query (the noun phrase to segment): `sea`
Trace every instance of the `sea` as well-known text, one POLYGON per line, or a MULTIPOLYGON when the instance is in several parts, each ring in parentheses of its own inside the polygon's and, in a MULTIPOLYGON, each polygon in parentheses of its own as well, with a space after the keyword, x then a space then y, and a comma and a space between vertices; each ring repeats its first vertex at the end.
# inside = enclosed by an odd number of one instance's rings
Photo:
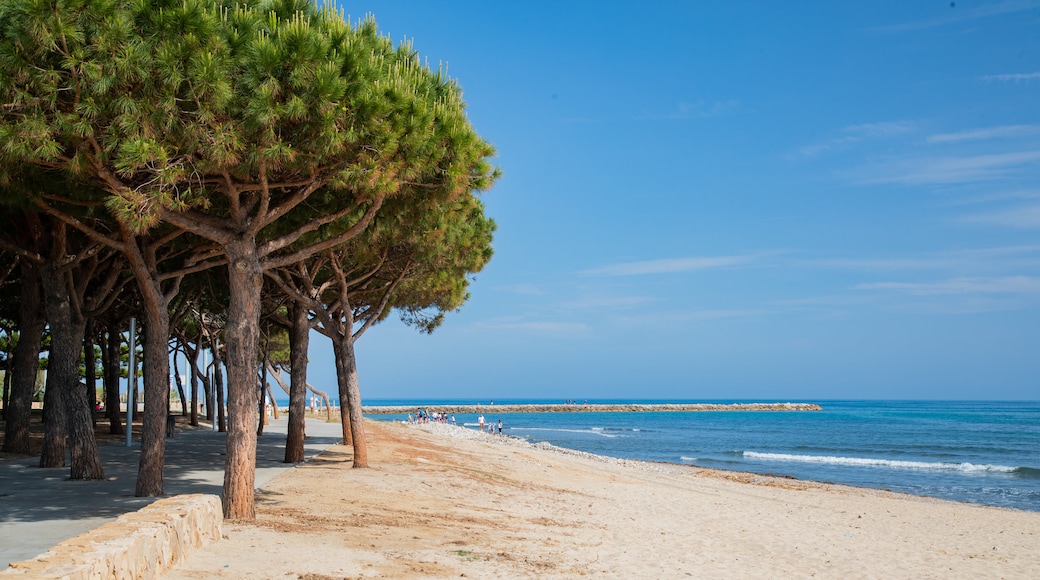
MULTIPOLYGON (((813 402, 821 405, 822 411, 777 412, 773 411, 496 413, 490 401, 370 399, 364 405, 402 405, 419 408, 446 404, 483 405, 485 420, 503 423, 505 435, 611 457, 690 465, 850 485, 1021 510, 1040 512, 1040 402, 956 401, 783 401, 587 400, 599 404, 658 403, 813 402)), ((475 429, 477 414, 457 414, 456 424, 475 429)), ((563 403, 559 400, 511 400, 495 400, 497 404, 563 403)), ((369 415, 376 420, 406 421, 407 415, 369 415)))

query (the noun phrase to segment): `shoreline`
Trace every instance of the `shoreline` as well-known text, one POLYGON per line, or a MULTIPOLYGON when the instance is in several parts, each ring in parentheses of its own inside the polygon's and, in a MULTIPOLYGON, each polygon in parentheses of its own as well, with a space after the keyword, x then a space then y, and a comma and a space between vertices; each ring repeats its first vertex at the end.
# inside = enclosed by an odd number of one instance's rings
POLYGON ((165 576, 171 580, 194 578, 325 578, 330 577, 477 578, 679 577, 689 575, 706 578, 759 577, 1040 577, 1040 555, 1035 549, 1040 533, 1040 514, 852 487, 599 456, 438 424, 413 425, 369 419, 364 424, 369 437, 369 469, 352 469, 350 448, 340 445, 276 478, 258 493, 256 522, 225 522, 225 539, 201 550, 165 576))
POLYGON ((362 413, 368 415, 406 415, 422 407, 430 412, 463 414, 496 413, 557 413, 580 412, 698 412, 721 411, 772 411, 776 412, 791 411, 821 411, 822 406, 812 403, 781 403, 737 403, 725 404, 701 403, 685 404, 681 403, 617 404, 524 404, 481 405, 443 404, 424 405, 362 406, 362 413))
POLYGON ((1040 515, 1040 511, 993 505, 904 492, 882 488, 801 478, 788 475, 772 473, 761 473, 716 467, 708 467, 692 464, 616 457, 555 445, 547 441, 532 442, 521 437, 506 434, 500 435, 487 433, 461 426, 434 422, 422 423, 389 422, 423 430, 439 437, 475 440, 497 445, 514 446, 581 458, 601 463, 606 463, 647 472, 682 474, 723 479, 750 485, 761 485, 791 489, 819 489, 888 496, 909 501, 922 501, 928 503, 943 503, 1040 515))

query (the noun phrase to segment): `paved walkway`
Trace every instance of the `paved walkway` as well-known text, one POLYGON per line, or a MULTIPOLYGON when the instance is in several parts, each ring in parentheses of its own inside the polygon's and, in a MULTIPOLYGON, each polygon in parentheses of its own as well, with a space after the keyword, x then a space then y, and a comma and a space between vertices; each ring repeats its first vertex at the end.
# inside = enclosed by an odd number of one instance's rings
MULTIPOLYGON (((68 481, 69 468, 42 469, 38 467, 38 457, 0 463, 0 570, 7 569, 10 562, 32 558, 62 541, 88 531, 127 512, 135 511, 159 498, 134 498, 140 450, 139 440, 132 447, 116 444, 101 446, 100 453, 107 480, 101 481, 68 481)), ((207 430, 180 432, 166 441, 164 488, 167 495, 195 493, 221 494, 224 477, 226 434, 207 430)), ((257 444, 256 486, 260 488, 293 465, 283 463, 287 419, 283 417, 268 424, 257 444)), ((306 456, 308 460, 342 440, 340 424, 310 419, 307 423, 306 456)))

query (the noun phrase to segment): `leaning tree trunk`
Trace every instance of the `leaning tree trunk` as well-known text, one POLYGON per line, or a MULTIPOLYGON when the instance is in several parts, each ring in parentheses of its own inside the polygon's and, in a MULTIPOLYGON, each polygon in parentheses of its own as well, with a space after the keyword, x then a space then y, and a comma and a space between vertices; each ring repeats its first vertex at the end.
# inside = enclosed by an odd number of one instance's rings
POLYGON ((233 241, 225 246, 228 262, 230 297, 226 329, 228 381, 228 416, 227 455, 223 494, 223 508, 225 519, 255 519, 254 497, 256 442, 255 426, 257 421, 254 392, 258 361, 256 356, 259 343, 259 324, 263 275, 255 242, 251 239, 233 241))
POLYGON ((105 399, 106 415, 110 422, 109 433, 115 435, 123 435, 125 431, 122 422, 120 403, 120 391, 119 384, 121 364, 120 358, 121 334, 114 323, 110 323, 107 327, 103 347, 103 380, 105 391, 105 399))
POLYGON ((298 302, 292 306, 292 325, 290 337, 290 369, 289 412, 284 463, 298 463, 304 461, 305 419, 306 405, 307 359, 310 327, 307 308, 298 302))
POLYGON ((180 349, 178 348, 173 351, 173 364, 172 369, 181 406, 181 416, 188 416, 188 403, 185 396, 185 392, 182 378, 179 372, 178 365, 178 358, 177 354, 180 349))
MULTIPOLYGON (((258 437, 262 436, 264 431, 264 427, 268 422, 266 410, 266 395, 267 377, 266 364, 262 364, 258 378, 258 387, 256 392, 257 398, 257 407, 259 415, 258 423, 256 428, 256 432, 258 437)), ((265 352, 264 362, 266 363, 268 359, 265 352)))
POLYGON ((333 340, 341 409, 341 421, 344 431, 344 443, 347 444, 347 435, 353 448, 353 468, 368 468, 367 448, 364 431, 359 384, 353 340, 348 330, 345 336, 339 335, 333 340))
POLYGON ((12 381, 9 402, 10 407, 6 409, 6 421, 3 451, 12 453, 30 455, 30 425, 32 398, 39 366, 39 360, 43 333, 46 323, 40 297, 38 272, 36 268, 23 263, 21 267, 21 295, 19 305, 19 340, 13 356, 12 381))
MULTIPOLYGON (((104 478, 92 421, 93 410, 88 406, 85 390, 80 386, 78 364, 83 344, 86 322, 73 311, 67 285, 62 274, 48 265, 40 269, 41 284, 44 290, 44 300, 51 331, 51 348, 48 368, 47 391, 56 390, 61 411, 61 417, 49 415, 44 437, 60 426, 66 436, 71 449, 71 480, 92 480, 104 478)), ((41 458, 41 467, 53 467, 44 463, 57 463, 57 439, 51 437, 50 442, 52 446, 41 458)), ((64 449, 60 450, 62 464, 64 461, 64 449)), ((57 438, 64 439, 63 434, 56 434, 57 438)))

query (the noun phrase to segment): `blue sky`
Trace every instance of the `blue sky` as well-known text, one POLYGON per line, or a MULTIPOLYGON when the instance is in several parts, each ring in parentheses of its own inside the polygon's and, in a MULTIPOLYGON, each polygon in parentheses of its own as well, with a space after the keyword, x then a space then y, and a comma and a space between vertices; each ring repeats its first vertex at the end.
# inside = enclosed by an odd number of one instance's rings
MULTIPOLYGON (((354 19, 371 12, 392 40, 408 39, 434 66, 443 61, 464 89, 472 124, 497 150, 503 177, 483 198, 498 224, 494 259, 471 286, 471 300, 430 337, 392 320, 372 329, 357 344, 363 397, 532 398, 832 399, 837 398, 1040 399, 1040 1, 957 2, 466 2, 378 1, 341 4, 354 19)), ((323 341, 312 348, 311 382, 335 391, 330 351, 323 341)))

